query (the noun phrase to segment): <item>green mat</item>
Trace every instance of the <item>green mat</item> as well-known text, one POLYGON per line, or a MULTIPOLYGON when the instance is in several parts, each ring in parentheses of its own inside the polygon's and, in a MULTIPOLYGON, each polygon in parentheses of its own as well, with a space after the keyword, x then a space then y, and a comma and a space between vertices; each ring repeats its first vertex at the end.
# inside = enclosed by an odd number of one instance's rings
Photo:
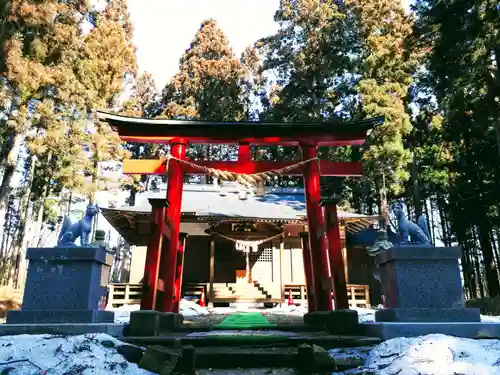
POLYGON ((277 327, 277 324, 270 323, 266 317, 261 314, 256 312, 250 313, 238 313, 232 314, 227 317, 218 325, 214 328, 221 329, 241 329, 264 328, 270 328, 277 327))
POLYGON ((286 342, 290 337, 279 336, 265 335, 260 335, 256 334, 254 335, 248 335, 244 336, 238 335, 212 335, 207 337, 208 340, 224 341, 233 342, 237 341, 239 343, 243 343, 247 342, 252 343, 258 342, 259 343, 273 344, 286 342))

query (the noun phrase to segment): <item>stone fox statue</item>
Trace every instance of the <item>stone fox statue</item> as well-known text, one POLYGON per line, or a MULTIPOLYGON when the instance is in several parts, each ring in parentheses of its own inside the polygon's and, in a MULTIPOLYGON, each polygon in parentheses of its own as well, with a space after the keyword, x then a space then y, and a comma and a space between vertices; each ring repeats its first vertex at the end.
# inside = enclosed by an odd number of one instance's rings
POLYGON ((87 207, 86 212, 84 217, 78 221, 73 223, 68 215, 63 220, 62 227, 58 239, 57 246, 75 246, 74 242, 80 237, 81 246, 89 246, 89 241, 90 233, 92 229, 92 223, 93 219, 99 212, 98 206, 90 203, 87 207))
POLYGON ((403 238, 402 244, 409 244, 411 243, 416 244, 431 245, 430 239, 430 235, 425 216, 423 215, 418 219, 418 223, 416 224, 408 220, 405 215, 403 211, 403 205, 400 201, 399 203, 393 205, 392 210, 395 215, 397 219, 398 226, 398 230, 400 234, 403 238))

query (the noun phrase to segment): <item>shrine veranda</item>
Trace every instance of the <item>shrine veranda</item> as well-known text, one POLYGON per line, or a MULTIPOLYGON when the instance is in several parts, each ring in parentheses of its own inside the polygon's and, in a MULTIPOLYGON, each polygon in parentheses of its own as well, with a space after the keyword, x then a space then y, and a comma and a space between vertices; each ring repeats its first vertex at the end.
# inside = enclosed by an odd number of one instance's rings
POLYGON ((342 146, 363 144, 368 132, 384 120, 379 118, 353 122, 295 123, 235 122, 214 122, 133 118, 97 111, 99 120, 105 121, 117 132, 122 140, 129 142, 170 144, 170 156, 164 160, 125 160, 123 172, 127 174, 159 174, 168 173, 167 194, 164 200, 158 199, 152 202, 152 232, 149 239, 144 276, 144 286, 141 309, 178 313, 182 286, 182 273, 184 258, 184 242, 180 236, 181 207, 184 175, 204 172, 222 178, 237 180, 241 183, 253 183, 266 178, 268 174, 303 175, 305 189, 308 237, 307 246, 303 246, 304 269, 307 283, 309 312, 333 310, 332 295, 335 295, 336 309, 348 309, 348 304, 336 202, 325 202, 323 210, 319 175, 340 176, 362 176, 362 165, 358 162, 331 162, 317 159, 317 147, 322 146, 342 146), (224 162, 190 161, 186 159, 186 148, 189 143, 202 144, 238 144, 238 162, 224 162), (299 146, 302 154, 302 162, 261 162, 251 160, 250 147, 255 145, 276 145, 299 146), (230 172, 229 178, 223 172, 230 172))

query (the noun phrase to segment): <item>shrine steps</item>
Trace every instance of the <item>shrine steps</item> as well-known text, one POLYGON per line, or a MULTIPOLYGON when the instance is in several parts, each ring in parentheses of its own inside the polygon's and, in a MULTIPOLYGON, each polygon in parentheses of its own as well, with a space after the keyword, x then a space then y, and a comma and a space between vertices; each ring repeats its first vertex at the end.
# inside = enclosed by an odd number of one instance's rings
MULTIPOLYGON (((257 331, 237 332, 226 331, 223 335, 217 336, 221 332, 206 334, 200 333, 194 334, 173 333, 155 337, 125 337, 121 339, 133 345, 148 347, 165 348, 169 350, 188 350, 195 353, 193 366, 197 369, 268 368, 299 368, 304 365, 313 368, 312 358, 304 358, 304 348, 312 350, 312 345, 317 345, 320 350, 326 349, 364 347, 380 344, 379 338, 361 337, 333 336, 323 332, 304 332, 300 334, 291 334, 281 331, 263 331, 261 336, 257 331)), ((345 370, 354 366, 336 366, 337 370, 345 370)), ((335 369, 330 367, 328 373, 335 369)))
POLYGON ((191 345, 195 347, 225 347, 229 346, 240 347, 272 347, 276 346, 283 347, 296 347, 303 344, 316 345, 329 349, 338 348, 345 348, 374 345, 379 344, 381 340, 375 337, 330 335, 324 332, 302 332, 302 334, 287 334, 283 331, 276 331, 276 335, 269 331, 261 331, 268 334, 261 334, 257 331, 235 332, 237 331, 219 331, 214 335, 213 331, 196 334, 196 335, 180 332, 151 337, 137 337, 127 336, 120 339, 131 344, 143 346, 155 345, 159 345, 167 347, 174 347, 191 345))
POLYGON ((242 282, 236 283, 218 284, 214 284, 214 303, 277 303, 281 302, 281 296, 275 296, 275 298, 263 287, 259 283, 255 281, 251 283, 242 282))

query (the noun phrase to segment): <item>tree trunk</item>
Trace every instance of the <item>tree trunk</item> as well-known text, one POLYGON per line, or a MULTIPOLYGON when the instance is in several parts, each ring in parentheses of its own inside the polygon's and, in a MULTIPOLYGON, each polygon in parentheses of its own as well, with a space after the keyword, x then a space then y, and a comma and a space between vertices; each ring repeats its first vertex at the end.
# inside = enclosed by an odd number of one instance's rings
POLYGON ((498 252, 497 243, 497 239, 495 235, 495 231, 492 230, 490 233, 491 242, 492 246, 494 259, 495 261, 495 265, 498 271, 500 268, 500 260, 498 252))
POLYGON ((481 263, 479 258, 478 253, 477 247, 478 243, 476 232, 476 228, 472 226, 471 230, 473 241, 471 251, 473 258, 474 266, 476 275, 477 285, 479 288, 480 297, 483 298, 485 297, 485 293, 482 274, 481 271, 481 263))
POLYGON ((11 190, 12 181, 15 171, 23 139, 23 134, 17 134, 13 136, 9 146, 7 144, 8 150, 5 159, 1 161, 5 166, 2 181, 0 185, 0 230, 4 233, 3 226, 4 228, 6 211, 11 190))
POLYGON ((413 145, 411 148, 413 156, 412 161, 411 175, 413 195, 413 202, 415 210, 415 217, 418 219, 422 214, 422 206, 420 198, 420 191, 418 179, 418 167, 416 158, 416 154, 413 145))
POLYGON ((490 231, 491 229, 485 219, 481 218, 478 226, 479 234, 479 240, 483 257, 485 272, 486 281, 490 297, 495 297, 500 295, 500 285, 498 277, 498 273, 494 259, 492 245, 492 239, 490 237, 490 231))
POLYGON ((28 182, 22 198, 22 206, 20 220, 20 229, 17 246, 16 255, 17 253, 15 276, 14 284, 15 288, 19 288, 22 285, 24 285, 25 275, 25 269, 24 265, 26 264, 25 257, 29 240, 32 236, 32 226, 27 223, 32 220, 32 205, 30 204, 30 200, 36 162, 36 157, 31 155, 30 165, 28 173, 28 182))
POLYGON ((42 194, 40 198, 40 203, 36 215, 33 232, 33 236, 31 240, 31 247, 35 247, 40 246, 41 235, 43 223, 44 207, 44 203, 46 199, 48 192, 48 185, 45 185, 42 194))
POLYGON ((450 232, 448 229, 448 224, 444 214, 444 201, 442 198, 438 196, 437 201, 437 206, 440 219, 440 222, 443 236, 442 240, 445 246, 451 246, 451 241, 450 232))

